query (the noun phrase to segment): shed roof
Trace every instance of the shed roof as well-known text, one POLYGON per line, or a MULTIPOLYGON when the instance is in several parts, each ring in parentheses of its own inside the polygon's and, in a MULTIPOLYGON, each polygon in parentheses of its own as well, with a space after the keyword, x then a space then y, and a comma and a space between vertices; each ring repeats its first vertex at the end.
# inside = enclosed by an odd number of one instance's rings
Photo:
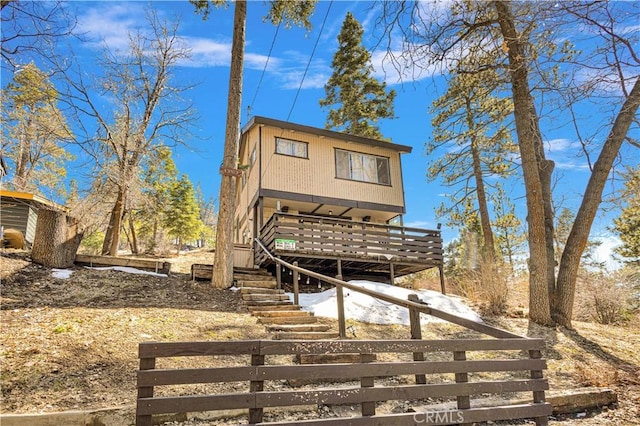
POLYGON ((68 211, 67 207, 56 203, 38 195, 37 194, 5 190, 0 190, 0 197, 5 198, 11 198, 28 202, 32 202, 38 205, 45 206, 52 208, 57 210, 68 211))

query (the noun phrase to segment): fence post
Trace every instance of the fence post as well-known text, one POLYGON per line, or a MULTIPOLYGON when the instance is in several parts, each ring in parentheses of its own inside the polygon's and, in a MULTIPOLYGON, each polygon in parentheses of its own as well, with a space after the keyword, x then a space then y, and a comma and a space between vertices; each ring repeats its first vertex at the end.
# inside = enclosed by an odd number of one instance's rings
MULTIPOLYGON (((298 272, 295 268, 293 271, 293 283, 294 301, 294 305, 299 305, 299 274, 298 272)), ((297 267, 298 266, 298 262, 296 261, 292 264, 297 267)))
MULTIPOLYGON (((460 395, 456 397, 457 401, 457 410, 463 410, 470 408, 470 395, 460 395)), ((465 373, 455 373, 455 379, 456 383, 468 383, 468 373, 464 372, 465 373)), ((466 361, 466 351, 454 351, 453 354, 454 361, 466 361)), ((471 425, 471 423, 460 424, 463 425, 471 425)))
MULTIPOLYGON (((376 408, 376 401, 361 402, 361 412, 362 416, 374 416, 376 408)), ((374 377, 373 376, 369 377, 361 377, 361 388, 365 388, 374 387, 374 377)), ((375 359, 375 355, 371 353, 361 353, 360 355, 362 363, 372 363, 375 359)))
MULTIPOLYGON (((336 286, 337 302, 338 316, 339 328, 339 336, 342 340, 346 338, 346 326, 344 308, 344 295, 343 288, 340 284, 336 286)), ((337 271, 338 273, 336 277, 337 279, 341 280, 343 279, 342 272, 342 265, 341 260, 339 257, 337 260, 337 271)))
MULTIPOLYGON (((422 339, 420 319, 420 312, 413 308, 409 308, 410 329, 411 333, 411 339, 415 339, 420 340, 422 339)), ((426 376, 423 374, 415 374, 415 380, 416 384, 426 384, 426 376)), ((424 352, 413 352, 413 361, 424 361, 424 352)), ((415 294, 411 294, 407 297, 409 301, 419 303, 419 297, 415 294)))
POLYGON ((277 283, 276 287, 277 289, 281 289, 282 287, 282 265, 280 265, 277 261, 276 263, 276 279, 277 283))
MULTIPOLYGON (((533 391, 533 403, 545 403, 545 391, 533 391)), ((548 426, 548 418, 549 417, 545 416, 535 418, 535 422, 536 426, 548 426)), ((531 379, 539 379, 543 378, 543 370, 531 370, 530 375, 531 379)), ((538 359, 542 358, 542 354, 540 350, 529 350, 529 357, 532 359, 538 359)))
MULTIPOLYGON (((249 424, 261 423, 263 420, 263 408, 262 407, 258 408, 249 408, 249 424)), ((251 366, 259 366, 264 365, 264 361, 265 355, 253 354, 251 356, 251 366)), ((263 391, 264 387, 264 381, 250 381, 250 392, 259 392, 263 391)))
MULTIPOLYGON (((155 369, 156 362, 156 358, 140 358, 140 365, 139 369, 142 371, 155 369)), ((153 397, 154 393, 154 386, 148 387, 138 387, 138 399, 143 398, 149 398, 153 397)), ((136 415, 136 426, 152 426, 152 415, 136 415)), ((138 400, 138 404, 140 403, 138 400)))

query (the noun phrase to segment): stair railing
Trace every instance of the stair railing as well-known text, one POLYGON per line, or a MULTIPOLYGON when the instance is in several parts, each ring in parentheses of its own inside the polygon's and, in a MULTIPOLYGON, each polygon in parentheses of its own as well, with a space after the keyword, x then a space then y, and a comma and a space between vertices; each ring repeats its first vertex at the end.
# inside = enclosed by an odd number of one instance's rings
MULTIPOLYGON (((339 332, 341 338, 346 338, 346 329, 343 294, 344 288, 390 303, 409 309, 411 322, 412 338, 420 339, 419 313, 430 315, 454 324, 497 338, 506 338, 527 339, 527 337, 518 335, 514 333, 468 319, 431 307, 414 294, 410 295, 408 300, 401 299, 352 284, 342 280, 340 275, 336 278, 324 275, 295 265, 273 256, 258 238, 254 238, 258 246, 276 264, 336 286, 337 293, 339 332)), ((298 300, 299 295, 294 293, 294 299, 298 300)), ((293 290, 298 291, 296 285, 293 290)))

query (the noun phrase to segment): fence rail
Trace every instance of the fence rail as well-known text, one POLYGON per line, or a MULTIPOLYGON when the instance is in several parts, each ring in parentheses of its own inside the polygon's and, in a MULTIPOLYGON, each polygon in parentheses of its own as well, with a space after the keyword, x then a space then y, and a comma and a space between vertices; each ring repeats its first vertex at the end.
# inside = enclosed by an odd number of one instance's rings
POLYGON ((139 392, 136 425, 141 426, 152 425, 152 415, 160 414, 239 409, 247 409, 249 424, 264 422, 264 408, 310 405, 360 404, 360 417, 346 417, 276 423, 281 424, 325 424, 329 425, 354 424, 419 424, 425 422, 420 413, 376 414, 376 402, 399 400, 423 400, 427 398, 456 398, 455 416, 440 415, 440 424, 449 424, 535 418, 538 425, 545 425, 552 408, 544 400, 544 391, 548 389, 547 381, 541 375, 547 364, 540 356, 544 343, 543 339, 514 339, 420 340, 284 341, 260 340, 246 341, 139 343, 140 369, 137 376, 139 392), (316 353, 317 354, 353 353, 360 354, 359 360, 334 365, 312 364, 298 365, 280 364, 282 357, 267 362, 266 356, 316 353), (531 404, 508 405, 498 404, 493 407, 471 408, 470 399, 472 395, 503 394, 514 392, 533 392, 531 404), (235 382, 234 392, 222 391, 156 396, 156 388, 199 383, 199 390, 204 384, 235 382), (377 354, 400 353, 451 353, 450 360, 375 362, 377 354), (298 389, 282 385, 282 380, 328 379, 348 379, 356 384, 332 388, 321 387, 298 389), (204 365, 197 368, 155 368, 158 358, 200 357, 204 365), (212 356, 219 357, 249 354, 250 366, 211 367, 212 356), (500 359, 465 360, 467 352, 507 351, 516 352, 500 359), (449 381, 419 383, 419 376, 434 375, 451 375, 449 381), (387 378, 407 375, 416 377, 416 384, 409 384, 387 378), (522 378, 522 371, 529 373, 530 378, 522 378), (472 375, 478 375, 477 380, 468 380, 472 375), (487 373, 493 374, 490 379, 484 378, 487 373))

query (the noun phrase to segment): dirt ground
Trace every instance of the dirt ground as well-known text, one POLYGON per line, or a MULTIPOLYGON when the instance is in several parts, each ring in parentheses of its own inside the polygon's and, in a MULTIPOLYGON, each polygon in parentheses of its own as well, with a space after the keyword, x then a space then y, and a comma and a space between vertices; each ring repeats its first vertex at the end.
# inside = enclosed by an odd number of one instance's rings
MULTIPOLYGON (((168 277, 142 275, 74 266, 70 278, 54 278, 51 270, 32 263, 26 252, 6 250, 0 253, 1 304, 0 317, 1 330, 0 353, 3 413, 34 413, 111 407, 135 404, 135 374, 137 367, 137 344, 143 341, 236 340, 270 338, 263 327, 241 305, 237 292, 212 289, 207 281, 190 281, 189 268, 192 263, 211 263, 213 254, 205 252, 197 252, 166 260, 172 262, 172 274, 168 277)), ((591 386, 611 387, 618 392, 619 406, 581 414, 552 419, 551 425, 640 425, 640 329, 637 319, 618 327, 577 322, 575 331, 530 326, 525 318, 515 317, 485 318, 487 322, 523 335, 544 337, 547 341, 548 377, 551 389, 557 390, 591 386)), ((409 336, 408 327, 375 325, 349 321, 348 325, 359 338, 405 338, 409 336)), ((459 337, 465 333, 454 326, 438 323, 423 328, 423 339, 459 337)), ((335 325, 335 320, 321 319, 327 323, 335 325)), ((515 303, 514 313, 522 308, 515 303)))

